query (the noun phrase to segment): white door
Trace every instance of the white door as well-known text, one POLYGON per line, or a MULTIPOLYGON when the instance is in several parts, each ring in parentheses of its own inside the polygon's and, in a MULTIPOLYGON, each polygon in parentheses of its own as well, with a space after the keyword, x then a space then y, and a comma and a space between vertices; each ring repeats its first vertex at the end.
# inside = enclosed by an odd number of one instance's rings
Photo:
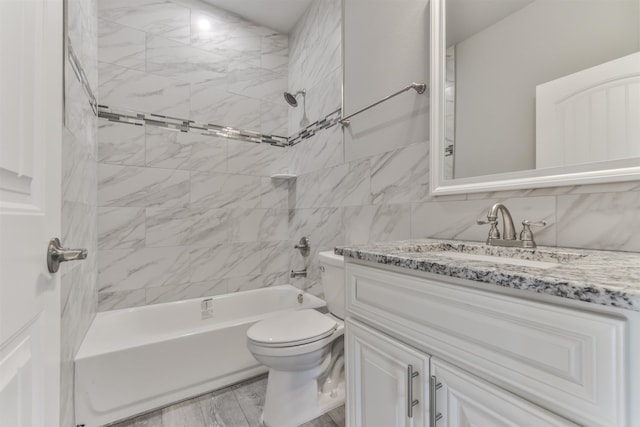
POLYGON ((46 253, 49 240, 60 234, 60 151, 62 120, 62 29, 63 15, 62 0, 0 0, 0 427, 59 426, 60 291, 58 274, 50 274, 47 268, 46 253))
POLYGON ((429 356, 390 338, 381 333, 352 320, 347 320, 346 339, 347 374, 348 382, 346 411, 350 427, 427 427, 429 401, 428 396, 429 356), (410 409, 409 402, 416 403, 410 409))
POLYGON ((439 388, 435 393, 435 411, 438 420, 434 427, 469 427, 473 426, 484 427, 561 427, 576 426, 575 424, 500 388, 436 358, 431 358, 431 364, 432 374, 439 388))

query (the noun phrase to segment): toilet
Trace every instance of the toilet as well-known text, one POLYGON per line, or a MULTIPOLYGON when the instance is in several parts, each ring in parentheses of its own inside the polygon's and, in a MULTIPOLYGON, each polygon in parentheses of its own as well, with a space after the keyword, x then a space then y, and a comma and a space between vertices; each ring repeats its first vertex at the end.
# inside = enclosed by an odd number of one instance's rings
POLYGON ((344 404, 345 391, 344 380, 344 345, 343 341, 345 308, 344 267, 343 257, 330 252, 320 252, 319 258, 322 280, 322 284, 329 313, 323 314, 313 309, 299 310, 277 315, 254 324, 247 332, 248 348, 257 360, 269 368, 267 389, 262 417, 263 427, 296 427, 344 404))

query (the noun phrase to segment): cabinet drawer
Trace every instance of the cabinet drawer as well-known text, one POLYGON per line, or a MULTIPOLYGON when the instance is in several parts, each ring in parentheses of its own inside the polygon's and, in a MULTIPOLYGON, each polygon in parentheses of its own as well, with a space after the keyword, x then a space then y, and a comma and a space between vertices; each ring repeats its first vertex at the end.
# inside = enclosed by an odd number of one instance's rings
POLYGON ((347 264, 347 309, 350 316, 357 317, 429 353, 436 355, 557 413, 583 424, 597 426, 621 426, 626 424, 627 412, 624 399, 626 362, 624 358, 626 342, 626 322, 617 318, 499 294, 445 282, 438 278, 420 278, 353 264, 347 264))

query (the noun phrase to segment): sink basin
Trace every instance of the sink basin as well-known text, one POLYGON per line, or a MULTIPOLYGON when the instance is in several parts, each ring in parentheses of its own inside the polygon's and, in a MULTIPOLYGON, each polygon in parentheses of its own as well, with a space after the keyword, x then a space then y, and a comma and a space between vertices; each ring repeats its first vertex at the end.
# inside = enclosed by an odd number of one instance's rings
POLYGON ((397 248, 403 252, 429 253, 434 255, 463 260, 488 262, 511 265, 545 269, 555 268, 586 256, 585 254, 577 253, 550 248, 540 247, 534 249, 511 247, 492 246, 480 243, 448 241, 411 244, 400 248, 397 248))
POLYGON ((479 261, 504 264, 545 269, 555 268, 561 266, 562 264, 555 262, 550 262, 530 260, 525 259, 504 257, 499 256, 483 255, 462 252, 440 251, 434 251, 431 253, 444 256, 449 258, 453 258, 465 260, 479 261))

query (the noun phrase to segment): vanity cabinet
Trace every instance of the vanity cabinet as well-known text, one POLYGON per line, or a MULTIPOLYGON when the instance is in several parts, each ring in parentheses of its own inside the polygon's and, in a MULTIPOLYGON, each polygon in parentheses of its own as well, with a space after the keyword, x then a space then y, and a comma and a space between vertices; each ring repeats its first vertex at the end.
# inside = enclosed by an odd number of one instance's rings
POLYGON ((560 427, 577 426, 572 423, 447 363, 436 359, 382 333, 370 328, 355 320, 348 320, 346 341, 348 357, 347 365, 349 374, 348 415, 350 427, 435 427, 439 426, 458 427, 479 426, 560 427), (430 393, 434 393, 435 399, 431 400, 430 393), (429 419, 435 414, 434 420, 429 419))
POLYGON ((592 311, 509 295, 480 287, 474 282, 426 273, 416 276, 360 264, 346 263, 346 300, 347 384, 348 388, 347 413, 350 427, 429 426, 565 426, 576 425, 621 427, 632 425, 637 416, 629 391, 629 359, 629 336, 628 319, 606 310, 592 311), (414 408, 414 419, 407 418, 408 387, 407 368, 410 364, 421 367, 413 381, 414 398, 420 401, 414 408), (438 419, 429 424, 430 408, 438 419))

